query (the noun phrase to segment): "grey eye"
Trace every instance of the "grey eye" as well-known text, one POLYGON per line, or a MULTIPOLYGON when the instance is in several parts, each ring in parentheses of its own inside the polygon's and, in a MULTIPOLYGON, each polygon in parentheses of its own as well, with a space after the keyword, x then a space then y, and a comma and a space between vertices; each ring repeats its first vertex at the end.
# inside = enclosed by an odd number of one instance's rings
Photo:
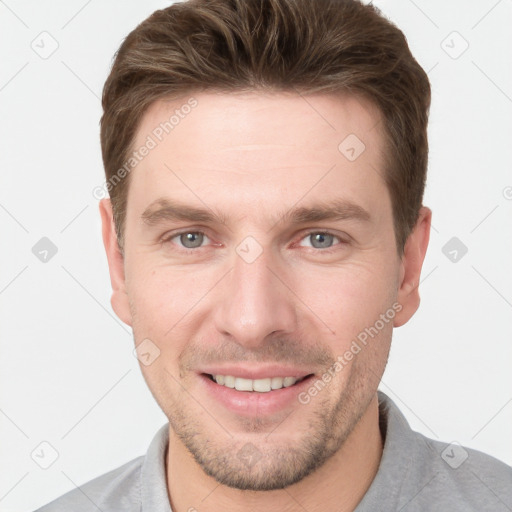
POLYGON ((204 234, 199 232, 191 232, 187 233, 182 233, 179 238, 181 244, 186 248, 196 248, 201 246, 203 242, 204 238, 204 234))
POLYGON ((309 235, 310 242, 312 247, 322 249, 332 247, 335 236, 328 233, 314 233, 309 235))

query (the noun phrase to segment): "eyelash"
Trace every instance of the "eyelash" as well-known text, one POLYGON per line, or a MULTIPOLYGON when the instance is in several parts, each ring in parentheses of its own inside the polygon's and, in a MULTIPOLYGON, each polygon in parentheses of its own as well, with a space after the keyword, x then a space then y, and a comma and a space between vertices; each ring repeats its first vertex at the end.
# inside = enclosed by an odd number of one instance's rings
MULTIPOLYGON (((172 239, 179 237, 181 235, 189 233, 200 234, 208 237, 207 233, 201 230, 188 229, 178 232, 169 234, 161 239, 162 244, 170 243, 172 239)), ((348 242, 329 230, 311 230, 303 235, 300 239, 299 242, 314 234, 330 235, 339 240, 339 245, 346 245, 348 242)), ((331 254, 340 248, 334 245, 332 248, 320 249, 312 247, 308 247, 308 249, 312 249, 315 253, 331 254)), ((191 249, 179 246, 178 245, 179 251, 189 254, 192 253, 197 253, 198 249, 205 248, 201 247, 191 249)))

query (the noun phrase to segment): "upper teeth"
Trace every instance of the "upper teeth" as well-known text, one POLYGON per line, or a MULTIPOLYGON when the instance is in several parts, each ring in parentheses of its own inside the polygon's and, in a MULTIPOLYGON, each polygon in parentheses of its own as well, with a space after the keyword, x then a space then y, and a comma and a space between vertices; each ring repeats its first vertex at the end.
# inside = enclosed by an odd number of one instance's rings
POLYGON ((292 377, 277 377, 251 380, 253 379, 248 379, 226 375, 213 375, 214 380, 221 385, 241 391, 271 392, 271 390, 275 390, 294 385, 299 379, 292 377))

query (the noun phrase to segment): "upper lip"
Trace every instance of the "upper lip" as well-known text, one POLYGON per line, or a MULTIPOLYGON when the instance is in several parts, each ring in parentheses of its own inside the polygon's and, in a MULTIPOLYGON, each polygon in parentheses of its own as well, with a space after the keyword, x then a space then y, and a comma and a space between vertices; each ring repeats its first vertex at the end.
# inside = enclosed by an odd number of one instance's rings
POLYGON ((275 377, 293 377, 299 379, 313 373, 302 368, 282 365, 273 365, 257 366, 245 364, 238 364, 236 365, 225 365, 207 366, 199 368, 199 373, 203 373, 213 375, 219 375, 230 376, 254 380, 275 377))

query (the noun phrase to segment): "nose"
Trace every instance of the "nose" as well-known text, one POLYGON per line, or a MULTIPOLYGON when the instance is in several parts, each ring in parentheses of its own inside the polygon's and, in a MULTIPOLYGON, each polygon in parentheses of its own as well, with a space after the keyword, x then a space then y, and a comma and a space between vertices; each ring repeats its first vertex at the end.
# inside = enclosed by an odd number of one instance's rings
POLYGON ((234 267, 222 282, 214 319, 216 328, 222 335, 231 337, 233 341, 249 349, 256 349, 267 342, 267 336, 271 334, 276 335, 293 333, 297 326, 297 318, 293 295, 282 282, 286 280, 280 274, 278 268, 264 252, 255 261, 248 263, 237 254, 234 255, 234 267))

